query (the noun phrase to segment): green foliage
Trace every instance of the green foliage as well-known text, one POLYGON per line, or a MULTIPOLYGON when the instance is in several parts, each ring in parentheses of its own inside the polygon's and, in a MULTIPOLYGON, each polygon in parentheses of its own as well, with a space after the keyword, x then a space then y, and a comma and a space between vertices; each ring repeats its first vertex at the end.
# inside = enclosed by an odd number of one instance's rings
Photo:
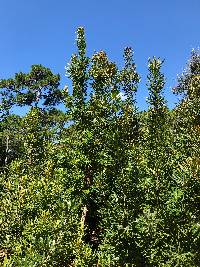
POLYGON ((148 61, 147 87, 149 91, 148 103, 149 107, 148 111, 138 112, 136 105, 136 94, 140 77, 137 72, 131 48, 124 48, 124 67, 120 70, 116 64, 112 62, 104 51, 97 52, 89 58, 87 55, 84 28, 78 28, 77 33, 77 53, 73 55, 66 69, 67 75, 72 80, 72 93, 70 94, 66 85, 63 90, 59 89, 59 76, 54 74, 48 69, 40 65, 33 65, 29 74, 21 73, 16 74, 14 79, 0 80, 1 98, 1 110, 0 139, 1 143, 0 162, 0 266, 60 266, 90 266, 130 266, 143 267, 178 266, 193 267, 200 266, 199 256, 200 238, 200 179, 200 164, 199 155, 200 151, 198 119, 199 105, 198 93, 199 83, 199 52, 193 52, 186 74, 178 80, 177 93, 184 93, 186 98, 173 110, 169 110, 163 95, 165 79, 162 69, 163 61, 154 57, 148 61), (11 107, 29 105, 29 112, 21 117, 9 113, 11 107), (60 101, 66 105, 66 111, 61 111, 55 107, 60 101))
POLYGON ((38 106, 39 104, 44 107, 48 107, 53 106, 59 103, 63 98, 61 90, 59 89, 60 81, 60 75, 54 75, 49 68, 44 67, 41 65, 32 65, 30 73, 21 73, 23 72, 16 73, 14 78, 5 80, 5 79, 0 80, 0 95, 2 99, 1 103, 0 108, 1 113, 5 114, 14 105, 22 106, 25 105, 31 105, 38 106))
POLYGON ((23 149, 23 146, 21 140, 21 135, 22 131, 21 124, 21 119, 19 116, 13 115, 9 115, 11 116, 6 116, 2 121, 0 125, 0 165, 1 171, 3 167, 4 167, 14 159, 20 157, 20 155, 23 149))
POLYGON ((199 95, 199 89, 200 69, 200 51, 198 50, 192 50, 191 56, 186 68, 182 75, 181 74, 178 78, 178 85, 174 88, 174 92, 177 94, 184 94, 185 97, 191 98, 198 97, 199 95))

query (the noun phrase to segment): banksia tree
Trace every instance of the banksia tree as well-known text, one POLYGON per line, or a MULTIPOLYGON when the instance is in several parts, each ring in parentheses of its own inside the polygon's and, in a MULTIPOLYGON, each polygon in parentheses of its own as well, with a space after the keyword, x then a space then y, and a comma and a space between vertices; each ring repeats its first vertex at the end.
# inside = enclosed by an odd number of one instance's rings
POLYGON ((140 150, 141 152, 139 168, 139 182, 138 184, 141 196, 140 203, 140 213, 136 220, 137 238, 137 242, 142 252, 143 260, 147 265, 154 266, 159 266, 160 261, 164 260, 166 251, 165 242, 165 234, 163 232, 165 228, 164 211, 164 204, 168 187, 168 174, 170 177, 170 164, 169 133, 168 112, 163 94, 163 91, 165 83, 165 78, 161 70, 163 61, 159 59, 153 58, 149 60, 148 65, 149 73, 147 77, 148 81, 147 85, 149 93, 148 99, 149 109, 144 119, 143 125, 144 129, 140 138, 140 150))
POLYGON ((88 71, 89 59, 86 55, 86 42, 85 40, 84 29, 81 27, 77 29, 77 38, 76 42, 78 51, 77 54, 73 54, 69 63, 67 67, 66 66, 67 76, 71 79, 72 83, 72 88, 73 92, 71 97, 68 93, 66 101, 67 107, 68 107, 72 117, 72 120, 76 119, 76 123, 80 122, 82 125, 84 122, 84 113, 85 104, 87 93, 87 85, 89 77, 88 76, 88 71))
POLYGON ((178 76, 178 82, 177 86, 173 88, 173 92, 178 95, 182 96, 180 102, 177 106, 175 110, 177 115, 176 118, 176 122, 175 127, 181 127, 191 130, 191 127, 198 127, 200 122, 199 117, 200 117, 199 112, 199 106, 200 84, 200 54, 199 50, 193 50, 184 72, 178 76))

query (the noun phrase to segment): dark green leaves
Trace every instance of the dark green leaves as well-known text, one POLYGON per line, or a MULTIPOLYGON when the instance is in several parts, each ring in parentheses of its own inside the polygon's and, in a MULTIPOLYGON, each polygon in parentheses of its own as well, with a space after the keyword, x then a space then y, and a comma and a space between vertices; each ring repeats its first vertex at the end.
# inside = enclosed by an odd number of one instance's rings
POLYGON ((30 73, 17 73, 13 79, 3 80, 0 81, 1 94, 3 100, 2 105, 2 109, 7 107, 10 108, 15 105, 22 106, 26 105, 31 106, 29 105, 37 106, 39 105, 43 107, 48 107, 53 106, 61 102, 63 98, 61 90, 59 89, 60 81, 60 76, 52 73, 50 69, 46 68, 41 65, 32 65, 30 73), (6 95, 6 97, 3 96, 6 95))

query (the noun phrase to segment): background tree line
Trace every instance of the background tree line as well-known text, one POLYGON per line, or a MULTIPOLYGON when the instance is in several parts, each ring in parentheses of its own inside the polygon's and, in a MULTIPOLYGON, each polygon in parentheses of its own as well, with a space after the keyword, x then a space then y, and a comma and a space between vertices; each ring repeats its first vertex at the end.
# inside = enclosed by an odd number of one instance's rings
POLYGON ((60 76, 52 73, 50 69, 39 65, 33 65, 29 73, 18 73, 11 79, 0 79, 1 114, 0 135, 0 261, 2 266, 138 266, 200 266, 199 250, 200 244, 200 146, 199 142, 200 108, 200 51, 193 51, 185 71, 179 78, 173 93, 182 95, 182 99, 173 110, 169 109, 163 95, 165 79, 162 69, 163 61, 159 58, 149 59, 147 82, 149 107, 147 111, 139 111, 136 105, 136 95, 140 77, 136 69, 132 49, 128 47, 124 49, 124 67, 120 70, 117 65, 109 59, 104 51, 97 52, 91 57, 87 57, 84 28, 77 28, 77 53, 73 54, 65 72, 72 81, 72 95, 66 86, 60 89, 60 76), (23 116, 14 115, 10 110, 15 106, 23 107, 30 106, 29 112, 23 116), (65 104, 65 111, 58 108, 59 102, 65 104))

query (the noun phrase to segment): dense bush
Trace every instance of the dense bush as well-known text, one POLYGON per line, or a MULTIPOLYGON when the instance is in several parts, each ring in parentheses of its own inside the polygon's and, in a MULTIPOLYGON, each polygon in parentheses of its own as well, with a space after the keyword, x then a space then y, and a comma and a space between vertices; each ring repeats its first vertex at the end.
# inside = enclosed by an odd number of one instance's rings
POLYGON ((173 110, 169 110, 163 95, 165 80, 162 70, 163 61, 158 58, 149 59, 147 85, 149 92, 148 102, 149 106, 148 111, 138 112, 135 98, 140 77, 136 69, 131 48, 124 49, 124 67, 120 70, 115 63, 109 60, 104 50, 96 53, 90 58, 86 55, 86 45, 83 27, 77 30, 77 54, 73 54, 66 70, 72 84, 72 93, 67 92, 69 88, 59 89, 59 75, 55 75, 48 69, 40 65, 34 65, 29 74, 19 73, 12 79, 0 81, 1 105, 1 147, 0 162, 1 166, 0 185, 0 266, 82 266, 142 266, 180 266, 191 267, 200 266, 199 250, 200 244, 200 173, 199 114, 200 58, 199 51, 193 51, 186 70, 179 78, 175 93, 184 93, 182 100, 173 110), (21 117, 10 114, 10 108, 15 105, 21 106, 30 105, 29 113, 21 117), (60 111, 55 106, 62 101, 65 105, 65 110, 60 111))

